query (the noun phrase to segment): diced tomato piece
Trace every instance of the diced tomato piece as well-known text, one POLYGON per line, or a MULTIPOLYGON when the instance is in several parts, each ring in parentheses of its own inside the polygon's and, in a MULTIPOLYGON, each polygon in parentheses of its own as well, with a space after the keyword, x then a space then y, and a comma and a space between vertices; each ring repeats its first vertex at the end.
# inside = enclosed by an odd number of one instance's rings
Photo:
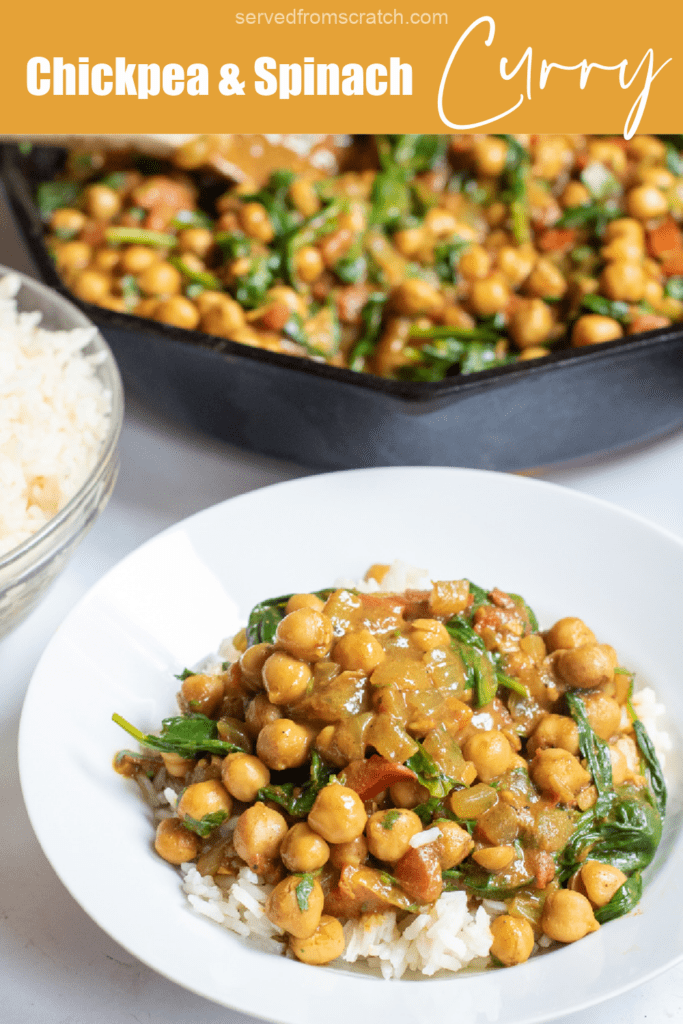
POLYGON ((572 228, 549 228, 542 233, 537 240, 537 247, 544 252, 567 252, 574 248, 576 243, 576 230, 572 228))
POLYGON ((661 269, 664 275, 668 277, 673 276, 683 276, 683 251, 671 253, 665 257, 661 264, 661 269))
POLYGON ((344 784, 355 791, 363 801, 368 800, 398 781, 417 778, 415 772, 401 764, 395 764, 380 755, 375 754, 366 760, 355 760, 350 762, 344 770, 344 784))
POLYGON ((666 222, 647 232, 647 244, 649 255, 656 259, 663 254, 674 254, 683 250, 683 234, 674 220, 667 220, 666 222))
POLYGON ((394 876, 401 886, 403 890, 419 902, 431 903, 438 899, 443 889, 443 882, 439 857, 436 843, 429 843, 422 846, 410 849, 396 864, 394 868, 394 876))
POLYGON ((627 333, 631 335, 666 327, 671 326, 671 321, 668 317, 652 314, 645 314, 636 318, 629 326, 627 333))

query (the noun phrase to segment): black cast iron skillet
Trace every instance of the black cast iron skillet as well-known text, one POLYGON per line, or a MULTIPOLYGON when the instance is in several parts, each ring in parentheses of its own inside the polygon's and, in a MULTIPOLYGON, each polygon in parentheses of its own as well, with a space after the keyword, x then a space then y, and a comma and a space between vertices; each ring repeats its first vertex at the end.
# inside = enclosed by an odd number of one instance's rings
POLYGON ((2 177, 19 228, 44 282, 74 300, 99 327, 115 353, 126 383, 167 415, 233 444, 318 468, 333 469, 390 465, 450 465, 502 470, 519 470, 612 450, 668 432, 683 424, 683 324, 588 348, 560 351, 532 363, 521 363, 433 383, 390 381, 303 359, 268 352, 210 336, 111 311, 75 299, 61 283, 45 245, 41 218, 33 200, 37 183, 55 176, 65 151, 37 146, 24 156, 17 146, 5 145, 0 154, 2 177))

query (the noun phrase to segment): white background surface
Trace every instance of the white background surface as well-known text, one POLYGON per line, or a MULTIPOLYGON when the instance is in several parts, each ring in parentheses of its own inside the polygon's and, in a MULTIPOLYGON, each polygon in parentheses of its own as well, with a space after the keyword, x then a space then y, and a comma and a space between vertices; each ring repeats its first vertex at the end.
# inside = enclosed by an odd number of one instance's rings
MULTIPOLYGON (((13 634, 0 643, 0 985, 0 1021, 4 1024, 205 1024, 249 1022, 251 1018, 226 1010, 183 990, 144 967, 93 924, 58 881, 36 841, 24 810, 17 771, 16 738, 23 696, 36 663, 56 627, 78 598, 114 563, 158 531, 211 504, 258 487, 306 474, 303 468, 247 453, 188 431, 158 417, 130 395, 120 449, 121 474, 109 506, 45 600, 13 634)), ((536 474, 547 479, 614 502, 683 536, 683 430, 676 434, 612 458, 582 463, 536 474)), ((654 1024, 683 1020, 683 964, 627 994, 595 1008, 560 1018, 558 1024, 654 1024)), ((0 263, 32 273, 30 262, 20 246, 4 204, 0 198, 0 263)), ((73 820, 74 844, 89 822, 73 820)), ((63 793, 64 814, 69 815, 69 793, 63 793)), ((44 770, 50 772, 50 750, 45 751, 44 770)), ((102 844, 116 842, 115 837, 102 835, 102 844)))

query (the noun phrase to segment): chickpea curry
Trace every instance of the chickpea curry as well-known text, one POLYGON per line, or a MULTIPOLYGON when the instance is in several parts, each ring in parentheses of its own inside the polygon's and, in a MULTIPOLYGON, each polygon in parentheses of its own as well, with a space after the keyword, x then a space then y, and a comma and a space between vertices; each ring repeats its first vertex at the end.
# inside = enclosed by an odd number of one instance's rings
POLYGON ((669 326, 683 319, 683 136, 633 137, 571 135, 357 136, 337 174, 278 167, 265 184, 245 179, 229 188, 207 163, 206 144, 178 150, 174 166, 127 154, 72 155, 63 178, 40 185, 37 200, 45 219, 48 245, 65 284, 84 302, 278 353, 298 356, 387 378, 431 382, 524 360, 540 359, 558 348, 590 346, 669 326))
MULTIPOLYGON (((344 952, 343 922, 371 913, 417 914, 451 890, 462 890, 473 904, 488 899, 504 902, 505 910, 491 922, 493 963, 510 966, 526 961, 541 936, 563 943, 578 940, 633 908, 640 899, 643 869, 651 862, 661 836, 667 791, 655 750, 631 703, 632 674, 619 666, 616 653, 577 618, 562 618, 543 634, 522 597, 458 580, 434 582, 431 590, 361 593, 347 588, 278 597, 257 605, 234 643, 240 657, 213 674, 184 672, 178 697, 181 715, 164 721, 160 736, 145 735, 116 714, 113 719, 147 748, 142 754, 120 751, 114 765, 122 775, 159 774, 180 792, 175 815, 159 822, 154 845, 159 855, 173 865, 194 861, 202 876, 234 876, 244 863, 272 889, 266 903, 266 916, 286 933, 291 953, 304 962, 322 965, 344 952)), ((368 573, 380 581, 387 567, 374 565, 368 573)))

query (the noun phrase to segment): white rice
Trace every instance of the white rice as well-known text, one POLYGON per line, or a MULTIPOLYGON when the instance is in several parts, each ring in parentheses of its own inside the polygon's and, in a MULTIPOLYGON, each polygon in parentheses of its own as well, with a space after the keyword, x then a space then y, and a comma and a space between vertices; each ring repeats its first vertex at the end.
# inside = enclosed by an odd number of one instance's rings
POLYGON ((67 331, 51 331, 40 327, 41 314, 37 312, 18 312, 15 297, 22 283, 18 274, 9 274, 0 280, 0 557, 27 539, 49 521, 78 491, 94 464, 106 431, 111 407, 111 396, 96 375, 95 368, 106 356, 87 356, 82 353, 96 332, 95 328, 77 328, 67 331))

